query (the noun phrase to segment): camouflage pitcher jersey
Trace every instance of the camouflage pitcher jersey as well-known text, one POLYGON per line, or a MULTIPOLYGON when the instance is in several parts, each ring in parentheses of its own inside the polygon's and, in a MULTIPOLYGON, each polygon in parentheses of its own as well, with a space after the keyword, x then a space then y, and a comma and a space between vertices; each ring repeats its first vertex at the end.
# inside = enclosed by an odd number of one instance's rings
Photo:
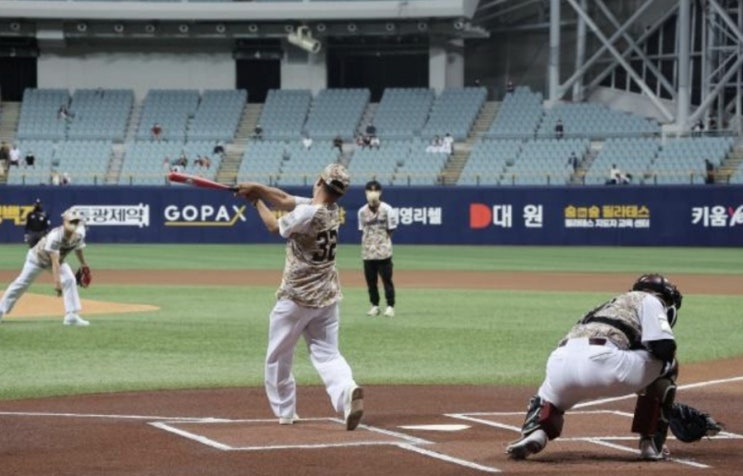
POLYGON ((335 259, 338 231, 340 222, 338 205, 323 206, 310 204, 310 199, 296 198, 296 208, 279 219, 279 229, 281 236, 287 239, 285 265, 281 284, 276 294, 279 299, 289 299, 302 306, 313 308, 326 307, 342 298, 335 259))
POLYGON ((660 300, 654 295, 640 291, 632 291, 627 293, 620 295, 591 311, 567 333, 567 338, 590 337, 606 338, 621 349, 637 348, 642 343, 659 340, 674 338, 665 310, 660 300), (627 333, 633 338, 634 342, 630 342, 627 333))
POLYGON ((398 216, 395 210, 388 203, 381 202, 376 212, 371 210, 368 204, 360 208, 358 212, 358 227, 362 234, 362 260, 378 260, 390 258, 392 255, 392 242, 388 230, 395 230, 398 224, 398 216))
POLYGON ((49 253, 56 250, 59 254, 59 262, 62 263, 67 255, 74 250, 82 250, 86 245, 82 236, 78 233, 73 233, 69 239, 64 237, 64 226, 59 226, 53 229, 38 242, 32 249, 32 253, 38 265, 43 268, 47 268, 51 267, 51 259, 49 253))

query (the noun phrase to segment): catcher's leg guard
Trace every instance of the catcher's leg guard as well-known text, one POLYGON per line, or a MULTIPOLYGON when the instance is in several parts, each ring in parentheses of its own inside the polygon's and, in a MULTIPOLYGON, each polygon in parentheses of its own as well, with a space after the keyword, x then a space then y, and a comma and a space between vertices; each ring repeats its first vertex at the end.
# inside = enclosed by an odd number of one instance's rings
POLYGON ((656 449, 662 450, 667 436, 669 424, 675 398, 676 386, 672 379, 665 378, 659 378, 652 383, 638 395, 631 431, 639 434, 643 437, 651 437, 656 449))
POLYGON ((564 421, 564 412, 549 402, 541 399, 538 395, 534 395, 530 400, 522 430, 522 435, 527 436, 538 429, 542 429, 551 441, 556 438, 561 434, 564 421))

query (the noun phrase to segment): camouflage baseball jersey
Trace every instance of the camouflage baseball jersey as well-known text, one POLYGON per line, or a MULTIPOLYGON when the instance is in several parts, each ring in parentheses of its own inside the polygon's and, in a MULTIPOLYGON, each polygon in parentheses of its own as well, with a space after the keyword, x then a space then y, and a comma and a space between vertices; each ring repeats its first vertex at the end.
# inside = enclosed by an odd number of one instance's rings
POLYGON ((335 260, 335 252, 340 221, 338 205, 334 204, 327 207, 309 204, 310 200, 297 198, 297 204, 294 211, 279 218, 279 230, 282 237, 287 238, 285 265, 281 284, 276 294, 278 299, 289 299, 302 306, 313 308, 324 307, 334 303, 342 298, 335 260))
POLYGON ((68 239, 64 237, 64 226, 59 226, 53 229, 38 242, 32 249, 32 251, 38 265, 43 268, 47 268, 51 267, 51 259, 49 253, 53 251, 59 252, 59 262, 62 263, 67 255, 74 250, 82 250, 86 245, 82 235, 76 232, 68 239))
POLYGON ((633 291, 618 296, 591 311, 571 329, 565 338, 593 337, 606 338, 621 349, 637 348, 643 342, 666 339, 674 339, 664 308, 659 299, 653 295, 642 291, 633 291))
POLYGON ((380 202, 376 212, 371 210, 368 204, 360 208, 358 212, 358 226, 360 231, 362 231, 362 260, 380 260, 392 257, 392 241, 388 230, 395 230, 398 224, 398 216, 394 209, 388 204, 384 202, 380 202))

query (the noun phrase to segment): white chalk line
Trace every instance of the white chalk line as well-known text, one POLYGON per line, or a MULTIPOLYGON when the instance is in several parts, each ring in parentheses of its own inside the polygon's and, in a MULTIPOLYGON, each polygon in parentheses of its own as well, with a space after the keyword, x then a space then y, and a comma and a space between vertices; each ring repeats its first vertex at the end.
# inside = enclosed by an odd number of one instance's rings
MULTIPOLYGON (((432 442, 394 431, 362 425, 367 430, 385 434, 408 441, 408 443, 367 441, 335 444, 258 446, 252 447, 232 447, 195 433, 171 426, 178 423, 198 424, 231 423, 245 422, 254 423, 271 423, 276 419, 231 419, 211 417, 184 417, 141 415, 37 412, 16 412, 0 411, 0 416, 15 416, 113 419, 122 420, 147 420, 149 424, 160 429, 223 451, 252 451, 276 449, 308 448, 326 448, 356 446, 391 445, 431 457, 486 472, 501 472, 498 468, 491 467, 414 446, 420 444, 432 444, 432 442)), ((469 421, 488 426, 519 432, 520 427, 478 418, 476 416, 506 416, 523 415, 523 412, 472 412, 457 414, 444 414, 448 417, 469 421)), ((600 438, 592 437, 561 438, 562 441, 585 441, 625 451, 640 453, 636 450, 622 445, 613 444, 609 440, 615 441, 634 440, 634 437, 613 436, 600 438)), ((743 380, 743 376, 706 381, 679 386, 678 389, 689 389, 734 382, 743 380)), ((573 408, 581 408, 634 398, 635 393, 623 396, 596 400, 578 404, 573 408)), ((612 410, 586 410, 578 413, 588 414, 605 413, 632 417, 629 413, 612 410)), ((743 435, 723 431, 709 439, 743 439, 743 435)), ((667 460, 701 468, 710 468, 703 464, 688 460, 670 458, 667 460)), ((342 420, 333 418, 303 418, 308 421, 334 421, 342 424, 342 420)))

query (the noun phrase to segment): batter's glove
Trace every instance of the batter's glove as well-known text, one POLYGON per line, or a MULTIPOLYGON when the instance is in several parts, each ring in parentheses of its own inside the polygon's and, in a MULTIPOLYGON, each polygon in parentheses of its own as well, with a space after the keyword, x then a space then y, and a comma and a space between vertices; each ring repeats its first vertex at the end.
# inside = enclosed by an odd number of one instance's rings
POLYGON ((695 442, 706 436, 713 436, 719 433, 724 427, 717 422, 708 414, 702 412, 690 406, 680 403, 674 403, 669 422, 670 429, 676 438, 680 441, 687 443, 695 442))
POLYGON ((75 276, 77 284, 81 287, 86 288, 89 286, 92 281, 92 274, 90 269, 87 265, 79 268, 76 273, 75 276))

